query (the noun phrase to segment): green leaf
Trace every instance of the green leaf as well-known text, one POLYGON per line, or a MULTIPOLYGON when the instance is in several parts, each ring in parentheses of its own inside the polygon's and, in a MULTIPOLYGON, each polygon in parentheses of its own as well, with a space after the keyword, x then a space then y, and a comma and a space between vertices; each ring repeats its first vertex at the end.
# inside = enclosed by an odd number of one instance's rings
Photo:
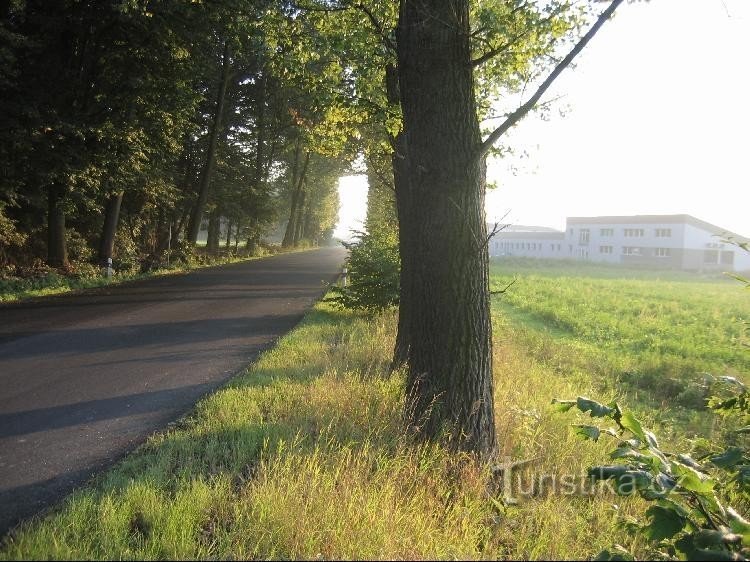
POLYGON ((589 468, 587 472, 588 476, 596 480, 608 480, 623 475, 629 468, 625 465, 612 465, 608 466, 602 466, 589 468))
POLYGON ((731 530, 725 527, 721 527, 719 530, 707 529, 702 529, 694 534, 694 543, 697 547, 706 548, 721 546, 727 544, 735 544, 741 542, 743 536, 731 532, 731 530))
POLYGON ((576 401, 570 400, 563 400, 553 399, 551 403, 555 405, 555 411, 562 412, 566 412, 576 405, 576 401))
POLYGON ((710 495, 713 491, 714 481, 692 468, 680 464, 674 463, 672 466, 679 486, 686 490, 692 491, 701 494, 710 495))
POLYGON ((580 411, 584 413, 589 412, 591 417, 604 417, 609 416, 615 413, 615 409, 584 397, 577 397, 576 404, 580 411))
POLYGON ((650 490, 653 486, 653 480, 651 474, 642 470, 628 470, 620 475, 615 477, 615 492, 619 495, 626 496, 631 495, 638 491, 650 490))
POLYGON ((646 516, 650 519, 649 524, 644 527, 644 533, 650 541, 659 541, 673 537, 683 529, 687 520, 675 510, 669 507, 653 505, 646 512, 646 516))
POLYGON ((710 456, 709 461, 720 468, 727 469, 734 467, 743 460, 744 450, 738 447, 728 447, 722 454, 710 456))
POLYGON ((750 523, 746 520, 732 508, 728 507, 726 510, 728 522, 732 531, 742 535, 744 543, 750 544, 750 523))
POLYGON ((610 458, 615 459, 622 458, 626 458, 636 460, 643 462, 649 462, 652 458, 628 446, 623 446, 615 449, 609 453, 610 458))
POLYGON ((621 427, 625 428, 635 435, 641 442, 646 443, 647 441, 645 434, 640 421, 629 411, 627 411, 621 415, 620 423, 621 427))
POLYGON ((576 434, 577 434, 584 438, 591 439, 596 442, 599 438, 601 434, 607 434, 616 437, 616 433, 610 429, 602 429, 595 426, 586 425, 582 424, 576 424, 572 426, 576 428, 576 434))
POLYGON ((695 543, 693 535, 688 534, 682 537, 674 543, 676 548, 685 555, 687 560, 722 561, 743 560, 745 559, 736 553, 725 550, 713 550, 698 548, 695 543))
POLYGON ((677 457, 678 461, 683 464, 696 470, 702 470, 702 468, 690 455, 682 454, 678 454, 677 457))
POLYGON ((575 425, 576 430, 576 434, 584 438, 592 440, 596 442, 601 434, 601 430, 596 426, 582 425, 575 425))

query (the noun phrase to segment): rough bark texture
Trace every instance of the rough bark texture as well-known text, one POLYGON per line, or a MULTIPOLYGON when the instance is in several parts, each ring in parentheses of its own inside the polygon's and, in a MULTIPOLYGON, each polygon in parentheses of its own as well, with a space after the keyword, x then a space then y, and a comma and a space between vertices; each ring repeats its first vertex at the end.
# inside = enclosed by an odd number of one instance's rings
POLYGON ((215 113, 209 136, 209 142, 206 153, 206 159, 200 176, 197 201, 192 211, 187 234, 187 239, 190 244, 195 245, 200 228, 201 220, 208 197, 209 189, 215 165, 217 147, 226 97, 226 93, 230 76, 230 54, 229 43, 225 41, 222 65, 222 71, 217 98, 215 113))
POLYGON ((485 189, 483 161, 476 156, 482 141, 476 112, 470 50, 468 0, 402 0, 398 32, 399 82, 405 129, 405 165, 408 171, 408 194, 398 193, 400 223, 409 227, 402 231, 402 277, 409 297, 408 340, 408 373, 409 413, 412 426, 428 438, 438 437, 447 429, 454 447, 491 456, 495 450, 491 340, 484 193, 485 189))
POLYGON ((107 266, 107 261, 112 258, 121 205, 123 197, 123 191, 109 197, 106 204, 105 211, 105 216, 99 250, 99 261, 103 266, 107 266))
MULTIPOLYGON (((412 285, 412 276, 410 272, 411 262, 415 259, 409 256, 414 244, 411 239, 409 206, 411 202, 411 193, 406 156, 407 152, 406 141, 406 133, 404 129, 397 135, 389 135, 389 142, 391 146, 391 163, 395 201, 395 211, 399 232, 399 250, 401 262, 399 292, 399 313, 397 334, 393 360, 391 369, 399 368, 407 363, 410 350, 410 337, 411 302, 410 293, 412 285)), ((398 70, 395 65, 389 65, 386 69, 385 78, 388 103, 394 105, 401 103, 398 70)))
POLYGON ((63 204, 63 189, 58 186, 50 186, 48 193, 48 255, 47 262, 50 267, 67 267, 68 261, 66 239, 66 219, 63 204))

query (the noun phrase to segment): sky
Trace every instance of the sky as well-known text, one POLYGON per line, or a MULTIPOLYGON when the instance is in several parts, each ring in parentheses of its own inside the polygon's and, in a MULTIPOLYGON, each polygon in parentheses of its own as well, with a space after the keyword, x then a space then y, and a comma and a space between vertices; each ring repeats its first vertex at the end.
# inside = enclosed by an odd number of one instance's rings
MULTIPOLYGON (((750 236, 750 64, 750 0, 652 0, 621 5, 614 19, 609 21, 576 59, 576 68, 566 70, 542 99, 556 99, 546 121, 539 114, 530 115, 504 137, 504 143, 514 148, 514 155, 488 161, 488 180, 498 185, 487 194, 487 220, 545 226, 564 229, 566 216, 578 216, 687 213, 741 235, 750 236)), ((350 228, 361 228, 366 205, 366 179, 362 176, 348 176, 340 180, 341 211, 336 236, 345 237, 350 228)))

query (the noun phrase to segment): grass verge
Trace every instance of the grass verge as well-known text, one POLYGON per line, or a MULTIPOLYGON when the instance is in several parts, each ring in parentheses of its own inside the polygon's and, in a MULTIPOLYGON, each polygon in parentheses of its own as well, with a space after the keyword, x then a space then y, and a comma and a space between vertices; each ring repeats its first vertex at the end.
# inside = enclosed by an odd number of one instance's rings
MULTIPOLYGON (((242 256, 232 254, 213 257, 206 255, 202 255, 200 260, 190 263, 178 262, 169 267, 162 267, 143 273, 136 271, 116 272, 112 278, 108 278, 102 274, 100 268, 86 264, 82 272, 76 272, 66 275, 50 269, 43 274, 29 278, 6 278, 0 277, 0 304, 27 299, 54 295, 95 288, 159 276, 174 274, 181 274, 196 269, 215 266, 268 257, 275 254, 264 254, 252 256, 242 256)), ((314 248, 302 248, 304 249, 284 250, 275 253, 284 253, 306 251, 314 248)))
POLYGON ((54 513, 23 525, 8 537, 0 553, 0 559, 324 558, 407 559, 458 558, 583 558, 613 543, 630 541, 616 526, 617 516, 638 507, 637 501, 617 499, 603 491, 591 494, 563 493, 555 483, 565 476, 577 477, 603 457, 605 444, 582 443, 567 429, 571 419, 551 413, 550 398, 590 393, 605 399, 591 376, 576 368, 561 373, 509 334, 507 318, 496 316, 497 419, 504 456, 516 459, 533 459, 532 469, 518 474, 526 490, 517 505, 508 505, 490 482, 488 469, 438 446, 413 444, 402 431, 403 377, 387 371, 396 323, 390 312, 373 318, 318 304, 298 327, 231 384, 199 403, 194 413, 169 430, 155 435, 117 466, 65 500, 54 513), (545 475, 547 486, 537 476, 545 475))

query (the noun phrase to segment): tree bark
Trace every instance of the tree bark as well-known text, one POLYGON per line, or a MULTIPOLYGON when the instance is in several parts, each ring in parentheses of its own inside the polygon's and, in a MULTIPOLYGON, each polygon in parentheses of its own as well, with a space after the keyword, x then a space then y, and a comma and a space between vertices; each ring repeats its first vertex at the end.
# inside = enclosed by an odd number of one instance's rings
POLYGON ((66 219, 63 205, 64 199, 64 189, 57 185, 49 186, 48 197, 48 251, 47 264, 52 267, 67 267, 68 263, 67 247, 66 242, 66 219))
POLYGON ((491 330, 489 304, 488 259, 484 210, 484 162, 476 156, 482 141, 477 117, 471 61, 468 0, 402 0, 397 35, 398 41, 399 83, 404 122, 409 195, 399 213, 408 225, 402 264, 402 278, 407 286, 419 287, 418 291, 408 290, 409 297, 407 386, 410 426, 428 439, 448 435, 452 447, 491 456, 496 450, 493 396, 491 330))
POLYGON ((295 163, 293 171, 293 190, 289 222, 287 224, 283 241, 282 246, 286 248, 296 245, 296 237, 301 197, 303 192, 303 184, 309 163, 310 157, 310 152, 306 153, 301 172, 298 172, 298 165, 300 146, 298 143, 297 148, 297 152, 295 156, 295 163))
POLYGON ((108 260, 112 258, 115 240, 119 219, 120 209, 123 197, 122 191, 109 197, 106 204, 105 211, 105 216, 99 248, 99 261, 102 266, 108 265, 108 260))
POLYGON ((220 217, 218 208, 214 208, 209 215, 209 219, 207 233, 207 250, 209 254, 214 255, 218 254, 220 239, 220 217))
MULTIPOLYGON (((410 269, 415 258, 410 254, 416 243, 411 236, 410 210, 412 197, 407 162, 408 148, 406 144, 405 122, 397 135, 389 135, 389 142, 392 150, 391 159, 394 187, 396 198, 396 214, 399 231, 399 253, 401 262, 399 292, 399 310, 397 334, 391 369, 397 369, 407 364, 409 357, 411 331, 410 327, 412 302, 411 295, 413 280, 410 269)), ((388 103, 394 105, 401 104, 398 71, 396 65, 389 65, 386 69, 385 78, 388 103)))
POLYGON ((222 70, 213 122, 209 134, 209 143, 207 149, 205 162, 200 176, 197 200, 192 212, 188 228, 187 239, 192 246, 196 244, 203 213, 208 197, 210 185, 215 165, 216 152, 224 109, 227 89, 230 76, 230 51, 229 42, 225 40, 222 66, 222 70))

